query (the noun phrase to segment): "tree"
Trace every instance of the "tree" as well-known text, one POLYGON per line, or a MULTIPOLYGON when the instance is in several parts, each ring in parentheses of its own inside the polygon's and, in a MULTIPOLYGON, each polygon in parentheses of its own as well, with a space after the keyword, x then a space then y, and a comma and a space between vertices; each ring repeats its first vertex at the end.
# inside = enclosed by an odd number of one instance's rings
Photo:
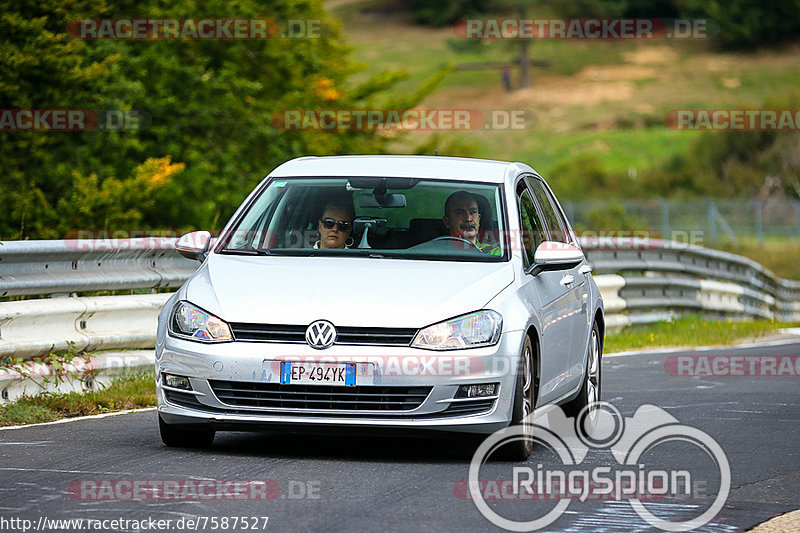
POLYGON ((104 220, 125 220, 141 227, 220 227, 256 183, 277 164, 300 155, 382 152, 385 138, 375 131, 286 131, 272 127, 272 114, 281 109, 361 108, 374 101, 415 105, 406 98, 393 100, 389 90, 404 74, 387 72, 355 87, 347 79, 356 71, 337 22, 327 15, 320 0, 240 1, 232 4, 222 0, 188 1, 165 8, 159 0, 62 0, 12 2, 0 0, 4 30, 0 40, 0 98, 5 109, 58 109, 141 110, 152 120, 145 129, 128 131, 48 132, 0 132, 0 157, 5 165, 0 192, 7 214, 0 222, 0 238, 58 238, 78 224, 84 227, 77 205, 82 199, 77 186, 96 191, 111 190, 103 184, 109 180, 136 180, 137 168, 151 158, 169 158, 186 169, 148 193, 147 201, 130 195, 121 199, 120 214, 134 209, 141 217, 100 217, 104 220), (66 33, 69 20, 88 18, 125 18, 133 14, 138 18, 264 18, 319 22, 319 37, 295 39, 235 40, 77 40, 66 33))

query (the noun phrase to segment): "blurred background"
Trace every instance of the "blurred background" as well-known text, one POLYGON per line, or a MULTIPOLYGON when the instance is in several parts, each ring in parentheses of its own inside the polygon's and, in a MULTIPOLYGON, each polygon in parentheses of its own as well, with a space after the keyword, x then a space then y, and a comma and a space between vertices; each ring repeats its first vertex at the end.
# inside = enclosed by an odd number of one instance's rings
POLYGON ((189 1, 169 6, 154 0, 2 1, 0 5, 0 97, 3 109, 81 109, 142 111, 150 118, 145 128, 80 132, 0 131, 0 194, 5 214, 0 220, 0 240, 73 238, 80 231, 220 229, 249 191, 276 165, 297 156, 364 153, 433 154, 516 160, 530 164, 549 181, 579 232, 648 231, 664 236, 697 232, 692 242, 749 256, 783 277, 800 279, 800 134, 797 128, 786 131, 691 131, 672 128, 664 119, 670 111, 685 109, 800 109, 800 1, 632 0, 557 2, 510 0, 375 0, 189 1), (714 21, 708 38, 633 40, 533 40, 463 39, 453 25, 469 17, 566 18, 654 18, 714 21), (318 36, 259 40, 80 40, 66 32, 69 20, 101 17, 168 18, 230 17, 320 21, 318 36), (436 131, 288 131, 273 126, 274 113, 289 109, 459 109, 524 111, 525 128, 436 131))

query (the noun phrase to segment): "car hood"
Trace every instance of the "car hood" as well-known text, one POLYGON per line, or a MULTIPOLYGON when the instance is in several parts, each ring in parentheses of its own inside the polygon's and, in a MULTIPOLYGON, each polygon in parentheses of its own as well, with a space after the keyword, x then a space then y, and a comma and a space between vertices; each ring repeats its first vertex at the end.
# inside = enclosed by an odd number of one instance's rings
POLYGON ((334 257, 249 257, 212 254, 185 286, 185 299, 230 322, 306 325, 315 320, 326 319, 338 326, 419 328, 454 316, 480 309, 515 279, 512 263, 479 263, 334 257))

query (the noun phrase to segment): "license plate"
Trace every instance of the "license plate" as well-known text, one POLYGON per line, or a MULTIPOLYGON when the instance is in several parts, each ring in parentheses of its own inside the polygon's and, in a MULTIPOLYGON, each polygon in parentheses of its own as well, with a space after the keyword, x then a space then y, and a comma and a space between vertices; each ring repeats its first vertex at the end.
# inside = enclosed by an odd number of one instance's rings
POLYGON ((280 384, 287 384, 333 385, 356 386, 356 363, 350 363, 296 362, 283 361, 281 365, 280 384))

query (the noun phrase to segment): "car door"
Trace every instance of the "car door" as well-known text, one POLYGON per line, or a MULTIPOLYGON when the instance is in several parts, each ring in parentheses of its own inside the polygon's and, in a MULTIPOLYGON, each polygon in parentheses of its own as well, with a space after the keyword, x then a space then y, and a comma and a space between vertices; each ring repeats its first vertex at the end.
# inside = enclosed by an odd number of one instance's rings
MULTIPOLYGON (((542 358, 540 382, 540 400, 546 402, 562 396, 579 385, 583 372, 586 339, 588 335, 587 317, 588 313, 588 284, 581 270, 582 264, 570 269, 547 271, 526 275, 526 290, 536 290, 541 307, 542 325, 542 358)), ((536 247, 544 240, 574 244, 572 233, 546 184, 536 176, 530 175, 523 178, 517 188, 520 213, 529 218, 528 222, 522 221, 523 232, 528 225, 539 228, 537 236, 527 240, 532 249, 525 251, 531 266, 536 247)))

